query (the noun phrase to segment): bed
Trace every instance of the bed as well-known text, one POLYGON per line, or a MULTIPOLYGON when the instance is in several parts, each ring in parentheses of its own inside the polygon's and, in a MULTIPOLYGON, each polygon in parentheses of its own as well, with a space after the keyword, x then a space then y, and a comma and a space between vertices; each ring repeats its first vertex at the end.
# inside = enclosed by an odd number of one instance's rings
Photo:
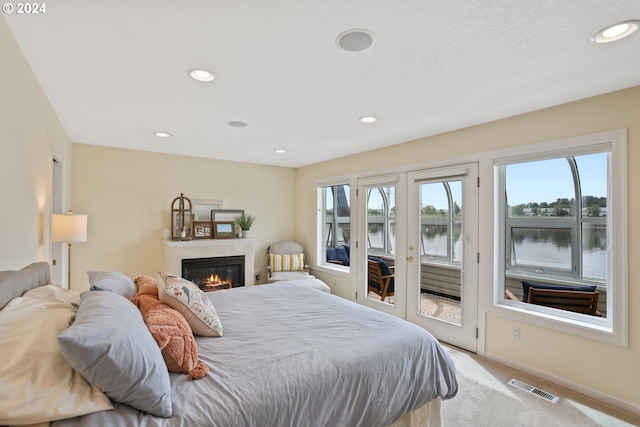
MULTIPOLYGON (((289 282, 229 289, 205 294, 217 311, 224 333, 222 337, 196 337, 199 358, 209 369, 208 376, 191 382, 185 374, 169 373, 172 416, 155 416, 110 399, 106 403, 94 385, 85 384, 90 403, 87 413, 70 415, 54 410, 46 414, 49 420, 30 419, 34 423, 51 421, 53 427, 110 425, 155 426, 330 426, 334 427, 435 426, 440 425, 440 401, 454 397, 458 387, 453 362, 434 337, 417 326, 327 293, 289 282)), ((47 310, 46 299, 73 318, 73 310, 78 310, 79 297, 49 284, 50 276, 48 263, 36 263, 18 272, 0 272, 0 312, 0 342, 5 341, 6 318, 21 299, 38 301, 29 310, 47 310)), ((4 413, 0 403, 0 423, 12 424, 11 414, 4 413)), ((22 394, 8 391, 1 385, 0 400, 22 394)), ((6 384, 7 371, 0 369, 0 384, 6 384)), ((109 299, 120 304, 121 295, 112 295, 109 299)), ((74 369, 67 376, 81 381, 74 369)), ((118 375, 135 368, 123 366, 118 375)), ((70 406, 69 402, 49 405, 70 406)), ((67 390, 66 396, 73 395, 75 390, 67 390)), ((108 318, 102 325, 116 320, 108 318)), ((97 295, 93 290, 84 294, 97 295)), ((29 318, 37 317, 30 311, 29 318)))

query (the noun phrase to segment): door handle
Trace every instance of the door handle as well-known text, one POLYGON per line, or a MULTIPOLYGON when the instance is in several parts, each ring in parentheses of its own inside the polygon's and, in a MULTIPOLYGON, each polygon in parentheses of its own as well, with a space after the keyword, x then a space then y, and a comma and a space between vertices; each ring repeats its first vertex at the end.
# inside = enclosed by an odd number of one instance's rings
POLYGON ((409 256, 406 258, 409 262, 413 262, 415 260, 413 256, 409 256))

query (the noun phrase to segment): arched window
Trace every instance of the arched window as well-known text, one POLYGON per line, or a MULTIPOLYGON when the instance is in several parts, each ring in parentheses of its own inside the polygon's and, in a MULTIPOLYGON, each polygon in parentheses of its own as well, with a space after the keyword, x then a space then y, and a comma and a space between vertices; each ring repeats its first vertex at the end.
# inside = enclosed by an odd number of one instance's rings
MULTIPOLYGON (((597 292, 598 300, 596 314, 597 318, 581 315, 586 322, 610 324, 612 305, 608 300, 612 294, 611 276, 607 270, 610 263, 610 224, 607 215, 610 205, 609 166, 611 162, 611 149, 609 144, 601 144, 596 148, 577 150, 575 154, 557 156, 547 153, 508 160, 498 166, 501 192, 501 216, 504 220, 503 262, 504 291, 509 298, 529 304, 522 305, 526 310, 548 312, 549 307, 553 308, 552 313, 567 312, 564 316, 575 318, 574 307, 565 305, 568 297, 564 296, 562 301, 554 301, 552 305, 533 305, 529 291, 531 287, 565 291, 597 292)), ((556 295, 544 295, 544 298, 556 298, 556 295)))
POLYGON ((367 189, 367 253, 371 255, 389 256, 393 257, 395 253, 395 187, 379 187, 367 189))

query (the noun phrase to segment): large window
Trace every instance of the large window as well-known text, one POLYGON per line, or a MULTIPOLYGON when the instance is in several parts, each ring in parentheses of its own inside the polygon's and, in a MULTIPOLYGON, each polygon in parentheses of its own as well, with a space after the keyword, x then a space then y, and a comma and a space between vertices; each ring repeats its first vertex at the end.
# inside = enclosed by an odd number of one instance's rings
POLYGON ((507 275, 527 275, 540 280, 567 279, 582 284, 594 284, 606 291, 607 224, 606 220, 607 204, 607 178, 608 152, 595 153, 504 165, 506 213, 507 275))
POLYGON ((623 165, 626 143, 622 134, 612 132, 610 136, 618 136, 622 142, 603 142, 600 136, 582 137, 573 147, 514 156, 495 160, 497 183, 497 209, 499 232, 499 266, 500 301, 543 319, 552 319, 572 325, 590 326, 596 331, 608 333, 617 337, 612 342, 624 343, 626 315, 624 300, 626 293, 626 193, 626 170, 623 165), (593 313, 580 312, 572 298, 583 297, 577 293, 597 293, 597 303, 593 313), (537 287, 535 292, 530 292, 530 287, 537 287))

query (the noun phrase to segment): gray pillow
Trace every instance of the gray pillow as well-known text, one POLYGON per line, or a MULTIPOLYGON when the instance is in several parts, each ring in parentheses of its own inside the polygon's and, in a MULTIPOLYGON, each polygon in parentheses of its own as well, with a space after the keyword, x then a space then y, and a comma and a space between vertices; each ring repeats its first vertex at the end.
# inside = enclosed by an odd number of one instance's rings
POLYGON ((57 337, 62 354, 71 366, 93 385, 97 387, 114 401, 127 404, 139 410, 155 415, 166 417, 172 416, 171 388, 168 371, 160 350, 145 324, 137 307, 125 298, 112 292, 83 292, 81 296, 81 301, 74 323, 57 337))
POLYGON ((123 296, 128 299, 132 298, 136 295, 137 291, 136 287, 132 279, 118 272, 108 271, 97 271, 91 270, 87 272, 90 284, 90 290, 109 291, 116 293, 123 296))

